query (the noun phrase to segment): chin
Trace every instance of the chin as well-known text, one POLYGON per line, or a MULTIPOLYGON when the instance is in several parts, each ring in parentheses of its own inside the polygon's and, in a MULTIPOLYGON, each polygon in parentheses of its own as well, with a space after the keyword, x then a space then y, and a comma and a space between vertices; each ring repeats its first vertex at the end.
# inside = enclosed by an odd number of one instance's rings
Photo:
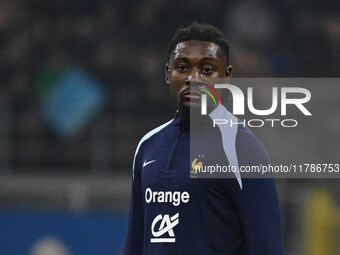
POLYGON ((201 103, 192 102, 186 101, 188 102, 179 103, 179 108, 186 111, 190 111, 190 109, 200 109, 201 107, 201 103))
POLYGON ((188 117, 192 114, 196 116, 197 114, 200 115, 201 111, 201 105, 199 101, 199 103, 187 101, 179 104, 179 111, 183 112, 182 113, 182 115, 185 119, 189 119, 191 117, 188 117))

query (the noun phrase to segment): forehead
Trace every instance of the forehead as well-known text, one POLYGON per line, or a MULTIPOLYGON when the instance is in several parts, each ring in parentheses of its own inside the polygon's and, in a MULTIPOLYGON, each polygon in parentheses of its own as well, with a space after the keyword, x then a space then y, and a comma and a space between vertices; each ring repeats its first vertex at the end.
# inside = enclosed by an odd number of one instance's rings
POLYGON ((203 41, 197 40, 189 40, 191 41, 187 41, 178 43, 172 53, 172 59, 174 60, 178 58, 200 58, 198 59, 205 58, 214 58, 218 60, 225 57, 222 52, 222 51, 218 45, 212 42, 203 41))

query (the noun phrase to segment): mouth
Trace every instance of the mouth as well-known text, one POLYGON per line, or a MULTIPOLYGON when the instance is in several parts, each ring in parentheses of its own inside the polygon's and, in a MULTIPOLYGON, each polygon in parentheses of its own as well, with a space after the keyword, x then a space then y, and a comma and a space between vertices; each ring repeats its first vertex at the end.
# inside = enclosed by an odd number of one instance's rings
POLYGON ((199 91, 195 90, 191 90, 193 89, 187 91, 186 90, 183 94, 184 99, 195 100, 199 100, 201 97, 201 93, 199 91))
POLYGON ((180 107, 188 108, 193 107, 199 107, 201 104, 201 93, 193 88, 187 88, 180 93, 179 104, 180 107))

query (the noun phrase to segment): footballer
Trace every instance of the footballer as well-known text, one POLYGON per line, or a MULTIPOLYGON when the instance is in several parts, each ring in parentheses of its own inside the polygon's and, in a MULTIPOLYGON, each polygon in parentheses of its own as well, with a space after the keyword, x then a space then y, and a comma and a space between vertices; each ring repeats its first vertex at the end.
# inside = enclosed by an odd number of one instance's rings
MULTIPOLYGON (((146 134, 138 144, 133 161, 132 192, 130 206, 128 230, 123 255, 185 255, 189 254, 204 255, 282 255, 280 212, 279 205, 274 179, 248 179, 236 174, 233 178, 191 178, 192 167, 200 163, 204 164, 211 154, 217 155, 216 160, 222 158, 231 165, 252 165, 269 164, 268 156, 264 147, 249 129, 241 125, 231 128, 216 127, 212 135, 213 142, 197 147, 197 159, 190 161, 190 107, 200 108, 200 91, 197 87, 197 82, 204 79, 217 78, 230 79, 232 72, 229 59, 229 47, 221 32, 214 27, 206 24, 193 23, 187 27, 179 29, 171 40, 168 53, 168 62, 165 68, 166 81, 178 106, 178 110, 173 119, 146 134)), ((208 118, 219 118, 223 119, 236 118, 221 104, 209 108, 208 118)))

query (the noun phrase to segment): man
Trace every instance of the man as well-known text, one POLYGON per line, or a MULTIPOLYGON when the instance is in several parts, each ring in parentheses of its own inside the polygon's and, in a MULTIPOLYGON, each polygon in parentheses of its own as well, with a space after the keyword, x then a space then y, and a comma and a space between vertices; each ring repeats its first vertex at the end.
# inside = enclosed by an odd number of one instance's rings
MULTIPOLYGON (((197 161, 190 162, 190 118, 190 109, 200 109, 200 82, 205 79, 214 78, 230 78, 232 69, 229 63, 229 47, 221 33, 212 26, 193 23, 190 27, 179 29, 170 43, 169 52, 169 61, 166 65, 166 83, 170 85, 171 93, 179 107, 174 119, 147 133, 138 144, 133 163, 133 174, 132 191, 127 238, 123 255, 164 255, 199 254, 212 255, 216 254, 231 255, 281 255, 281 232, 279 206, 274 181, 270 179, 242 179, 241 175, 233 178, 215 179, 190 178, 190 171, 197 161)), ((219 155, 232 165, 253 165, 268 164, 268 156, 263 146, 247 127, 240 125, 234 129, 216 129, 213 138, 217 144, 197 147, 199 157, 205 155, 219 155)), ((216 106, 208 106, 209 117, 232 116, 222 104, 216 106)))

